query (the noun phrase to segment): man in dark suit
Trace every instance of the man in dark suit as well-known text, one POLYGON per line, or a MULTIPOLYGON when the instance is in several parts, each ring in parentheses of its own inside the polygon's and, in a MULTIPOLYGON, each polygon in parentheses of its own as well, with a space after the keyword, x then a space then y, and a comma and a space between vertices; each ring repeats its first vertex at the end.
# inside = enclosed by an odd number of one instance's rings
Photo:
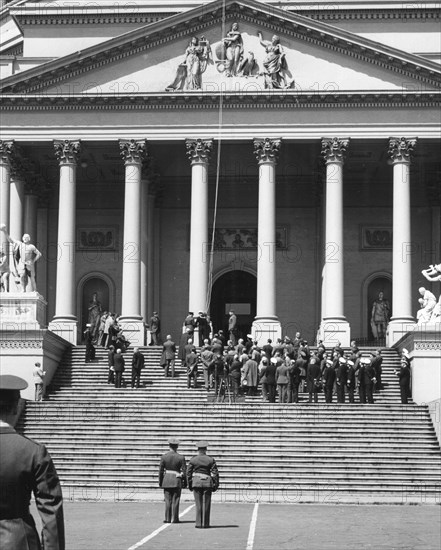
POLYGON ((113 345, 112 344, 109 348, 108 355, 108 380, 107 380, 109 384, 114 384, 115 380, 114 367, 114 363, 115 349, 113 345))
POLYGON ((271 362, 266 355, 262 360, 263 369, 260 373, 260 381, 262 385, 262 389, 263 399, 268 401, 270 403, 275 403, 276 393, 276 378, 275 378, 277 367, 276 362, 271 362))
POLYGON ((299 403, 299 387, 301 379, 300 377, 302 368, 305 368, 306 364, 305 360, 299 353, 297 359, 290 362, 289 372, 288 393, 288 403, 299 403))
POLYGON ((140 386, 140 382, 141 372, 145 365, 145 359, 144 355, 140 352, 138 347, 134 348, 134 353, 132 357, 132 370, 131 387, 134 388, 134 387, 139 388, 140 386))
POLYGON ((348 360, 347 363, 347 379, 346 384, 349 402, 354 404, 354 396, 356 384, 355 371, 354 367, 354 363, 352 360, 348 360))
POLYGON ((314 394, 314 402, 318 404, 318 393, 321 388, 321 376, 320 365, 317 357, 312 358, 307 370, 307 389, 309 396, 309 403, 312 403, 313 396, 314 394))
POLYGON ((347 381, 347 360, 343 357, 338 358, 338 364, 336 373, 337 391, 337 403, 345 403, 345 388, 347 381))
POLYGON ((207 455, 207 451, 208 443, 205 441, 201 441, 196 444, 199 453, 190 460, 187 470, 187 478, 188 488, 193 491, 195 500, 196 510, 196 517, 195 528, 205 528, 210 527, 211 495, 219 488, 219 475, 216 461, 211 457, 207 455))
POLYGON ((210 330, 208 321, 207 316, 207 314, 201 311, 197 319, 197 324, 199 332, 199 344, 201 347, 204 343, 204 340, 209 338, 209 334, 210 330))
POLYGON ((177 452, 180 441, 175 438, 170 438, 168 442, 170 450, 161 457, 159 471, 159 486, 164 489, 165 511, 165 518, 164 523, 179 523, 179 509, 181 489, 186 487, 186 466, 185 457, 177 452))
POLYGON ((186 357, 186 364, 187 384, 187 388, 191 388, 191 382, 193 379, 193 388, 195 389, 197 386, 198 364, 199 359, 196 352, 196 348, 192 347, 191 351, 186 357))
POLYGON ((332 403, 334 385, 336 373, 333 365, 333 361, 331 359, 327 359, 322 375, 324 387, 325 399, 326 403, 332 403))
POLYGON ((115 387, 120 389, 121 385, 123 372, 125 371, 125 362, 121 349, 117 349, 117 350, 114 356, 114 361, 115 383, 115 387))
POLYGON ((401 366, 399 371, 395 370, 395 374, 398 376, 399 380, 401 401, 402 404, 408 404, 408 399, 410 396, 410 385, 411 377, 410 362, 406 357, 402 357, 401 362, 401 366))
POLYGON ((16 422, 21 390, 26 388, 27 384, 23 379, 9 375, 1 375, 0 380, 0 545, 3 550, 40 550, 42 546, 32 517, 29 510, 29 503, 33 492, 36 504, 43 526, 42 531, 43 547, 48 550, 64 550, 65 546, 62 492, 56 470, 49 454, 44 446, 30 439, 17 434, 13 427, 16 422))
POLYGON ((373 391, 376 380, 375 375, 375 371, 372 365, 372 360, 366 357, 364 361, 365 365, 363 374, 364 380, 364 384, 367 402, 373 404, 374 402, 373 395, 373 391))
POLYGON ((376 393, 382 389, 382 382, 381 378, 382 374, 382 366, 383 358, 380 350, 376 350, 375 355, 372 360, 372 367, 374 368, 376 380, 375 389, 376 393))
POLYGON ((171 335, 167 335, 167 338, 163 345, 163 355, 161 364, 163 364, 165 372, 165 377, 169 377, 169 368, 171 372, 171 377, 175 377, 175 360, 176 348, 175 343, 171 340, 171 335))

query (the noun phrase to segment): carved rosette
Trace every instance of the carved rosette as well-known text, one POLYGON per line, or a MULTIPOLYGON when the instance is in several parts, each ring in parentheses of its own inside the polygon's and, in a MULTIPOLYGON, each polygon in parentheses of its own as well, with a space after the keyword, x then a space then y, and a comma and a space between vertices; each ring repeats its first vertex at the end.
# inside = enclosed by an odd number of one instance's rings
POLYGON ((65 139, 67 140, 54 140, 54 145, 55 155, 60 165, 67 164, 72 164, 76 165, 79 156, 81 151, 81 144, 80 140, 73 141, 65 139))
POLYGON ((415 138, 403 138, 405 137, 397 138, 389 138, 389 146, 388 153, 390 160, 390 164, 403 163, 409 164, 416 145, 417 139, 415 138))
POLYGON ((10 167, 13 161, 13 157, 15 152, 14 140, 0 140, 0 164, 10 167))
POLYGON ((197 139, 186 139, 185 143, 187 156, 190 161, 192 165, 195 164, 208 164, 213 147, 213 139, 204 140, 199 138, 197 139))
POLYGON ((128 140, 120 139, 119 141, 120 153, 125 165, 142 164, 147 157, 147 141, 144 139, 138 140, 132 139, 128 140))
POLYGON ((322 147, 321 154, 326 164, 333 163, 344 163, 345 156, 349 143, 349 139, 347 138, 342 139, 336 137, 332 138, 322 138, 322 147))
POLYGON ((268 163, 276 164, 280 150, 282 141, 281 138, 273 139, 267 138, 263 139, 255 138, 253 144, 254 142, 254 153, 259 164, 268 163))

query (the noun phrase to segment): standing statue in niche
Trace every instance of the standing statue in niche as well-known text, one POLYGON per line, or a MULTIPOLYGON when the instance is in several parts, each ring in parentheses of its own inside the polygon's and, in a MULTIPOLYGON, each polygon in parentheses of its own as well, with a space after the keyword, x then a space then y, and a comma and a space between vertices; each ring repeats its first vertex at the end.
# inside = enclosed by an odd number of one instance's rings
POLYGON ((295 81, 288 81, 287 74, 288 69, 284 50, 280 43, 280 38, 276 34, 272 37, 271 42, 263 40, 263 36, 260 31, 258 34, 260 40, 260 44, 265 48, 266 56, 263 62, 263 66, 265 70, 263 74, 265 78, 265 88, 270 89, 284 89, 293 87, 295 81))
POLYGON ((92 296, 92 300, 89 302, 88 311, 88 324, 90 325, 89 330, 92 343, 97 343, 98 339, 98 335, 102 310, 101 304, 98 300, 98 296, 95 291, 92 296))
POLYGON ((237 76, 241 59, 244 51, 243 42, 238 23, 236 22, 232 24, 226 36, 222 40, 225 50, 225 56, 227 60, 226 69, 225 73, 227 77, 237 76))
POLYGON ((178 67, 175 79, 166 89, 166 91, 187 90, 200 90, 202 87, 202 74, 204 73, 211 58, 211 48, 209 42, 203 37, 192 37, 191 41, 185 52, 185 59, 178 67))
POLYGON ((373 335, 375 339, 381 339, 385 337, 387 325, 388 325, 390 317, 390 305, 388 301, 384 299, 384 293, 380 291, 377 299, 373 303, 371 315, 371 328, 373 335))
POLYGON ((34 245, 30 243, 30 237, 28 234, 24 234, 21 241, 12 238, 8 233, 5 225, 1 223, 0 230, 5 234, 7 241, 13 245, 13 257, 15 270, 20 278, 20 286, 22 292, 36 292, 35 263, 40 259, 42 255, 34 245))

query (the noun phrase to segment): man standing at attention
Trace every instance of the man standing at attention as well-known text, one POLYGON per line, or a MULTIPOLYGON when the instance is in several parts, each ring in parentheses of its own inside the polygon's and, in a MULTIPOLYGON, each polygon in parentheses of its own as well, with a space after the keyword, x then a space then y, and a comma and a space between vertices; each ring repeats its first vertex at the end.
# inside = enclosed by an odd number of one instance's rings
POLYGON ((3 550, 40 550, 42 546, 34 521, 30 513, 29 508, 32 493, 34 494, 36 506, 42 520, 42 542, 45 550, 64 550, 65 546, 62 492, 56 470, 51 458, 44 445, 19 435, 14 429, 20 397, 20 391, 27 387, 27 382, 18 377, 10 375, 1 375, 0 380, 0 544, 3 550))
POLYGON ((150 327, 151 339, 150 346, 155 345, 159 345, 160 323, 160 319, 157 312, 153 312, 153 315, 150 320, 150 327))
POLYGON ((210 527, 211 494, 219 488, 219 475, 216 461, 211 457, 207 455, 207 451, 208 443, 205 441, 201 441, 196 444, 199 453, 190 460, 187 470, 187 481, 189 489, 193 491, 195 500, 196 510, 196 517, 195 528, 206 528, 210 527))
POLYGON ((159 486, 164 489, 165 511, 165 516, 164 523, 179 523, 179 509, 181 489, 186 487, 186 466, 185 457, 178 453, 179 440, 175 438, 170 438, 168 442, 170 450, 161 457, 159 472, 159 486))

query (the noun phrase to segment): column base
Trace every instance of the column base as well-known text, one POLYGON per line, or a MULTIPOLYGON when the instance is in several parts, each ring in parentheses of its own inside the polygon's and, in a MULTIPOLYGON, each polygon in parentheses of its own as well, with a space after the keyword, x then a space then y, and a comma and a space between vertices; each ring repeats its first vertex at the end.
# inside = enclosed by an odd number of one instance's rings
POLYGON ((78 343, 78 330, 77 323, 76 319, 68 319, 60 317, 61 318, 55 318, 48 324, 48 329, 65 340, 76 346, 78 343))
POLYGON ((410 332, 412 332, 416 329, 418 325, 411 319, 392 319, 389 323, 387 328, 386 335, 386 343, 387 347, 392 347, 405 335, 410 332))
POLYGON ((351 339, 349 323, 345 319, 339 318, 328 318, 322 320, 318 333, 318 340, 322 340, 326 348, 333 348, 339 341, 342 347, 349 347, 351 339))
POLYGON ((142 346, 146 345, 146 336, 145 325, 143 321, 138 319, 120 318, 118 321, 118 323, 121 328, 123 332, 124 337, 129 341, 132 347, 137 346, 142 346))
POLYGON ((256 318, 253 322, 251 331, 253 340, 257 342, 260 347, 267 343, 267 340, 270 339, 274 342, 282 336, 282 329, 280 321, 276 318, 266 318, 262 317, 260 318, 256 318))

